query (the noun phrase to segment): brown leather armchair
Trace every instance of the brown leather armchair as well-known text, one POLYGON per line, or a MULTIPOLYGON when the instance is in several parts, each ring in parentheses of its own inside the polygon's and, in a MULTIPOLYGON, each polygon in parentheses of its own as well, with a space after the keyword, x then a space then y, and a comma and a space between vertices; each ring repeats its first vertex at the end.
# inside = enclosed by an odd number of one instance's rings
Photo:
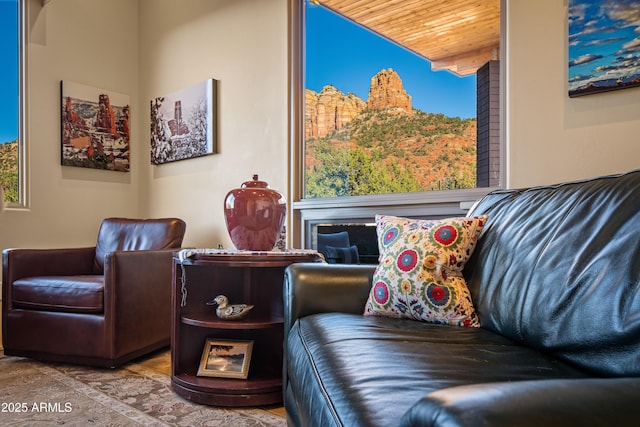
POLYGON ((3 254, 2 297, 2 340, 5 354, 44 360, 109 367, 115 367, 135 358, 168 345, 170 341, 171 294, 172 272, 172 252, 181 248, 186 226, 183 220, 174 218, 140 220, 136 219, 108 218, 102 222, 95 247, 64 249, 5 249, 3 254))

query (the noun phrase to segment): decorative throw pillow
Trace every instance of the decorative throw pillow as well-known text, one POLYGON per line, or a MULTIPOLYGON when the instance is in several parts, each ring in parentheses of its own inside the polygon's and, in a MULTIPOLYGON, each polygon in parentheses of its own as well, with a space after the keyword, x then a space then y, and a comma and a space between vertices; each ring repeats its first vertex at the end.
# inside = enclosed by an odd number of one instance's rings
POLYGON ((484 215, 475 217, 451 218, 440 220, 419 220, 390 216, 376 215, 376 229, 380 255, 379 264, 374 273, 372 288, 366 304, 364 314, 413 319, 444 324, 476 327, 480 326, 462 270, 471 255, 488 216, 484 215))
POLYGON ((357 245, 353 245, 349 247, 341 247, 325 246, 325 251, 327 255, 327 259, 328 263, 355 264, 359 264, 359 255, 357 245))

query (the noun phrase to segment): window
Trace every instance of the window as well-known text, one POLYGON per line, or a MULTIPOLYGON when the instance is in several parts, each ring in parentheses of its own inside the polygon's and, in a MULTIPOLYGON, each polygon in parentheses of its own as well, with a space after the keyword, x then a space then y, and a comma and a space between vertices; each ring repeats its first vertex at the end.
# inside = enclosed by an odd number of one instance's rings
POLYGON ((305 5, 305 163, 304 198, 313 198, 413 192, 476 187, 476 73, 461 76, 445 71, 432 71, 429 61, 413 52, 392 42, 320 5, 307 1, 305 5))
MULTIPOLYGON (((347 0, 291 0, 291 123, 294 245, 314 247, 316 228, 320 224, 361 223, 371 222, 376 213, 424 217, 440 217, 464 214, 471 203, 500 183, 500 121, 498 48, 493 48, 493 58, 457 75, 444 71, 430 71, 437 68, 460 71, 459 65, 470 59, 462 54, 430 63, 415 53, 415 47, 393 42, 353 22, 360 3, 347 0), (362 53, 369 56, 360 59, 370 65, 367 72, 353 73, 363 67, 349 62, 362 53), (338 10, 349 10, 349 20, 321 5, 328 4, 338 10), (327 69, 335 72, 328 78, 318 78, 327 69), (366 52, 363 47, 373 47, 373 52, 366 52), (401 60, 394 62, 392 58, 402 56, 401 60), (410 62, 414 68, 404 66, 410 62)), ((389 3, 374 0, 366 5, 368 15, 389 3)), ((499 0, 478 3, 481 8, 493 2, 499 24, 499 0)), ((430 30, 429 35, 445 33, 445 28, 430 30)), ((486 59, 487 48, 483 46, 473 53, 482 52, 486 59)), ((461 21, 457 13, 450 22, 461 21)), ((407 15, 406 5, 397 6, 407 15)), ((387 25, 397 21, 385 18, 387 25)))
POLYGON ((23 145, 20 134, 21 112, 20 90, 21 83, 21 31, 22 3, 18 0, 0 0, 0 50, 2 51, 3 65, 0 69, 0 184, 3 188, 5 201, 9 206, 16 206, 24 203, 22 179, 23 179, 23 145))

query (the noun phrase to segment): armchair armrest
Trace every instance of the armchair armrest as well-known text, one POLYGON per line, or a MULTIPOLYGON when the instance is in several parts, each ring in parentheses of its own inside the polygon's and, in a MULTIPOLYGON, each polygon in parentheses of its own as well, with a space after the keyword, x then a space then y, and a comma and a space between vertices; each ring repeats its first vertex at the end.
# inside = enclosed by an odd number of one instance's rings
POLYGON ((636 425, 640 416, 640 378, 587 378, 583 379, 566 379, 488 383, 447 388, 430 393, 417 402, 402 418, 400 426, 495 426, 549 427, 582 426, 636 425))
POLYGON ((63 276, 95 274, 93 270, 95 255, 95 247, 85 247, 81 248, 49 249, 5 249, 3 252, 3 284, 9 284, 16 280, 26 277, 41 276, 63 276))
POLYGON ((356 265, 313 263, 297 263, 289 266, 285 271, 283 297, 284 295, 284 316, 285 338, 292 326, 298 318, 312 314, 326 312, 362 313, 371 288, 372 278, 376 265, 356 265))
POLYGON ((172 256, 174 250, 142 250, 140 251, 115 251, 105 254, 104 271, 105 319, 114 336, 118 353, 128 353, 129 349, 142 348, 141 343, 152 346, 161 342, 169 343, 171 319, 172 256), (131 331, 146 330, 144 337, 131 331), (138 326, 146 324, 143 329, 138 326), (138 325, 135 329, 131 325, 138 325))

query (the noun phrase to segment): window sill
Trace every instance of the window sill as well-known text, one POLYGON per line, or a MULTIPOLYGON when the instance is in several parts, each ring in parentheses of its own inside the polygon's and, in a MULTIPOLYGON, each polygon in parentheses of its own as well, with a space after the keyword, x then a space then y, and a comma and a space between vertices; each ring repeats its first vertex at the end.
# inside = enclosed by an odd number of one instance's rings
POLYGON ((487 187, 472 189, 377 195, 330 198, 305 199, 291 203, 294 215, 298 217, 302 226, 301 240, 306 248, 313 248, 318 225, 329 224, 362 224, 373 223, 377 214, 400 216, 425 219, 434 219, 461 216, 465 215, 475 202, 496 188, 487 187))

